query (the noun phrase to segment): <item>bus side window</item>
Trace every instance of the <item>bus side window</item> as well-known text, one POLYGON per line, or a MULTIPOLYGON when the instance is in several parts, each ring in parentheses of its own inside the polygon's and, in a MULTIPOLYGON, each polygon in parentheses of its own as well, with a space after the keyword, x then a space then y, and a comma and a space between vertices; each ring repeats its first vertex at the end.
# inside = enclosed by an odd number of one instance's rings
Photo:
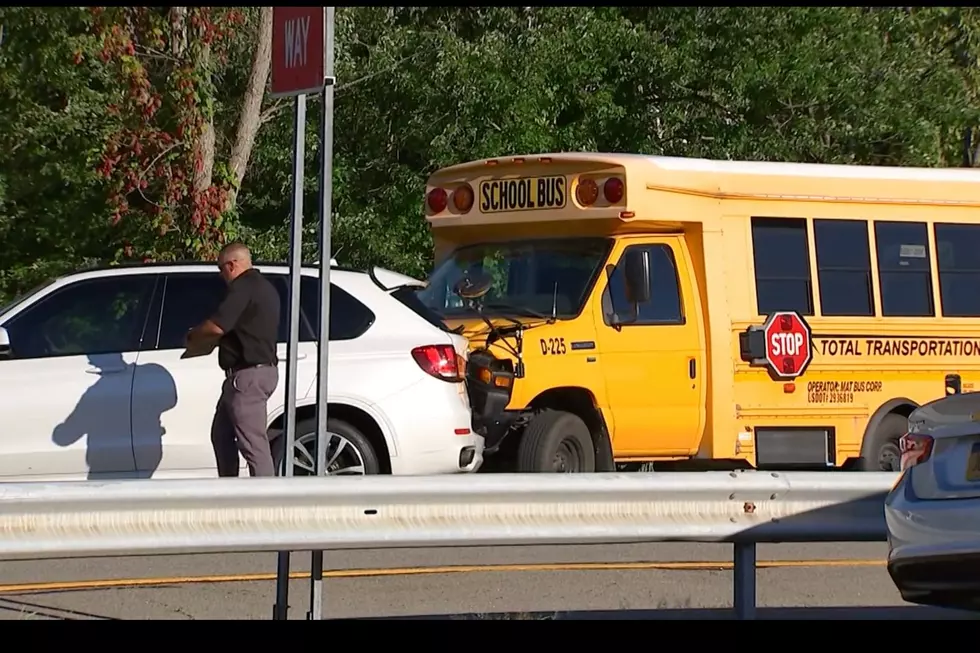
POLYGON ((980 226, 968 224, 942 224, 936 223, 934 227, 937 250, 937 258, 942 312, 945 317, 980 317, 980 226))
MULTIPOLYGON (((645 249, 649 252, 650 264, 651 296, 648 302, 637 305, 637 315, 635 321, 631 321, 632 309, 626 297, 623 265, 617 265, 610 278, 608 288, 610 294, 611 306, 621 320, 627 321, 623 326, 638 325, 655 325, 685 324, 685 319, 680 291, 679 282, 673 250, 668 245, 654 244, 632 246, 625 251, 635 248, 645 249)), ((611 324, 610 315, 604 316, 606 324, 611 324)))
POLYGON ((758 313, 762 316, 778 311, 795 311, 806 316, 813 316, 813 296, 809 260, 809 251, 805 218, 774 218, 752 217, 752 230, 753 252, 758 313))
POLYGON ((882 306, 882 317, 931 317, 935 315, 933 299, 927 227, 925 223, 876 221, 875 228, 880 290, 882 306))
POLYGON ((826 316, 874 316, 874 307, 871 274, 871 264, 867 221, 861 220, 814 219, 813 223, 820 295, 821 313, 826 316))

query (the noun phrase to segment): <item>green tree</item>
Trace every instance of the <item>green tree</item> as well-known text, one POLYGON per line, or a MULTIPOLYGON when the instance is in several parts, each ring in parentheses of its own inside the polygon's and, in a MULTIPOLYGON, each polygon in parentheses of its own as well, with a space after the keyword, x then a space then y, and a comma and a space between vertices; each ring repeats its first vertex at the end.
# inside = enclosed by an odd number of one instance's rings
MULTIPOLYGON (((338 11, 338 79, 334 156, 334 243, 345 263, 387 265, 414 274, 424 274, 431 263, 431 243, 421 210, 424 178, 436 168, 466 160, 507 154, 568 150, 639 152, 680 156, 887 165, 957 165, 963 126, 976 123, 976 102, 964 91, 963 70, 953 66, 948 47, 924 36, 940 10, 836 8, 439 8, 345 8, 338 11)), ((262 135, 254 164, 247 177, 242 215, 254 239, 272 252, 284 252, 290 186, 291 114, 281 110, 262 135)), ((308 131, 307 207, 314 207, 317 105, 311 103, 308 131)))
POLYGON ((0 296, 19 293, 45 278, 105 257, 105 243, 111 239, 108 216, 96 171, 102 144, 114 126, 104 113, 104 94, 113 84, 106 68, 87 59, 97 48, 97 41, 87 32, 88 12, 82 8, 49 8, 0 7, 0 162, 0 296))
POLYGON ((119 84, 107 110, 119 119, 119 129, 107 140, 99 170, 109 183, 109 202, 114 211, 112 220, 126 236, 123 257, 141 256, 167 260, 192 256, 213 256, 227 234, 227 222, 248 163, 260 120, 260 113, 270 66, 271 7, 245 13, 238 8, 180 7, 152 8, 93 8, 94 30, 102 45, 100 57, 118 77, 119 84))
POLYGON ((92 263, 148 258, 169 259, 207 255, 234 229, 235 201, 258 132, 270 60, 271 8, 61 8, 0 8, 0 121, 0 231, 5 254, 0 260, 0 295, 15 293, 49 275, 92 263))
MULTIPOLYGON (((333 169, 334 249, 342 263, 384 266, 423 276, 431 265, 431 239, 421 211, 425 178, 438 168, 462 161, 509 154, 570 150, 611 151, 734 159, 933 166, 977 165, 980 142, 979 11, 970 8, 742 7, 730 8, 620 7, 347 7, 336 10, 337 74, 333 169)), ((208 256, 223 239, 241 236, 262 259, 282 258, 287 251, 292 169, 292 103, 266 98, 272 8, 0 8, 0 238, 0 293, 16 292, 44 275, 96 261, 208 256)), ((310 97, 307 125, 305 257, 314 259, 319 104, 310 97)))

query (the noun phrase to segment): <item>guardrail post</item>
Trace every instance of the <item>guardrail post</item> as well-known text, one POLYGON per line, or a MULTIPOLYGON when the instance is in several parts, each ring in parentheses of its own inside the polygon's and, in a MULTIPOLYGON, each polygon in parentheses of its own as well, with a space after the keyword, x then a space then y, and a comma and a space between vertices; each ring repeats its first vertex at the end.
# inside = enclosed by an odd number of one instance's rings
POLYGON ((736 619, 743 620, 754 620, 756 611, 756 543, 735 542, 734 547, 733 576, 734 593, 733 600, 736 619))

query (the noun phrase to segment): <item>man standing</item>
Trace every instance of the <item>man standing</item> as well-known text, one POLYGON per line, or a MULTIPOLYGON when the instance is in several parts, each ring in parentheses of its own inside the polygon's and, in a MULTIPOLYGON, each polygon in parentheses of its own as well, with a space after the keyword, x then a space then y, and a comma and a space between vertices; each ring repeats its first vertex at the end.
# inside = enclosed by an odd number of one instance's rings
POLYGON ((218 255, 218 270, 228 286, 226 296, 213 316, 188 332, 186 342, 188 350, 212 349, 216 340, 219 352, 218 362, 225 375, 210 434, 220 477, 237 477, 239 472, 238 451, 248 464, 251 476, 275 476, 275 470, 267 430, 267 401, 278 385, 277 333, 280 314, 280 298, 275 286, 252 267, 250 251, 243 243, 230 243, 218 255))

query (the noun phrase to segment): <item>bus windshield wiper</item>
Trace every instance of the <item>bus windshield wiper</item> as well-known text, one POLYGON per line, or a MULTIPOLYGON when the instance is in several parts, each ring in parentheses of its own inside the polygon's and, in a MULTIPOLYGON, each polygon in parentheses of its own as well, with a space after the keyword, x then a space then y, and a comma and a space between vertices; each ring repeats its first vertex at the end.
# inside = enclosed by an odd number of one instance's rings
POLYGON ((520 314, 524 314, 541 319, 548 320, 550 323, 555 321, 555 317, 546 315, 524 306, 516 305, 504 302, 492 302, 484 304, 484 308, 489 309, 502 309, 511 311, 520 314))

